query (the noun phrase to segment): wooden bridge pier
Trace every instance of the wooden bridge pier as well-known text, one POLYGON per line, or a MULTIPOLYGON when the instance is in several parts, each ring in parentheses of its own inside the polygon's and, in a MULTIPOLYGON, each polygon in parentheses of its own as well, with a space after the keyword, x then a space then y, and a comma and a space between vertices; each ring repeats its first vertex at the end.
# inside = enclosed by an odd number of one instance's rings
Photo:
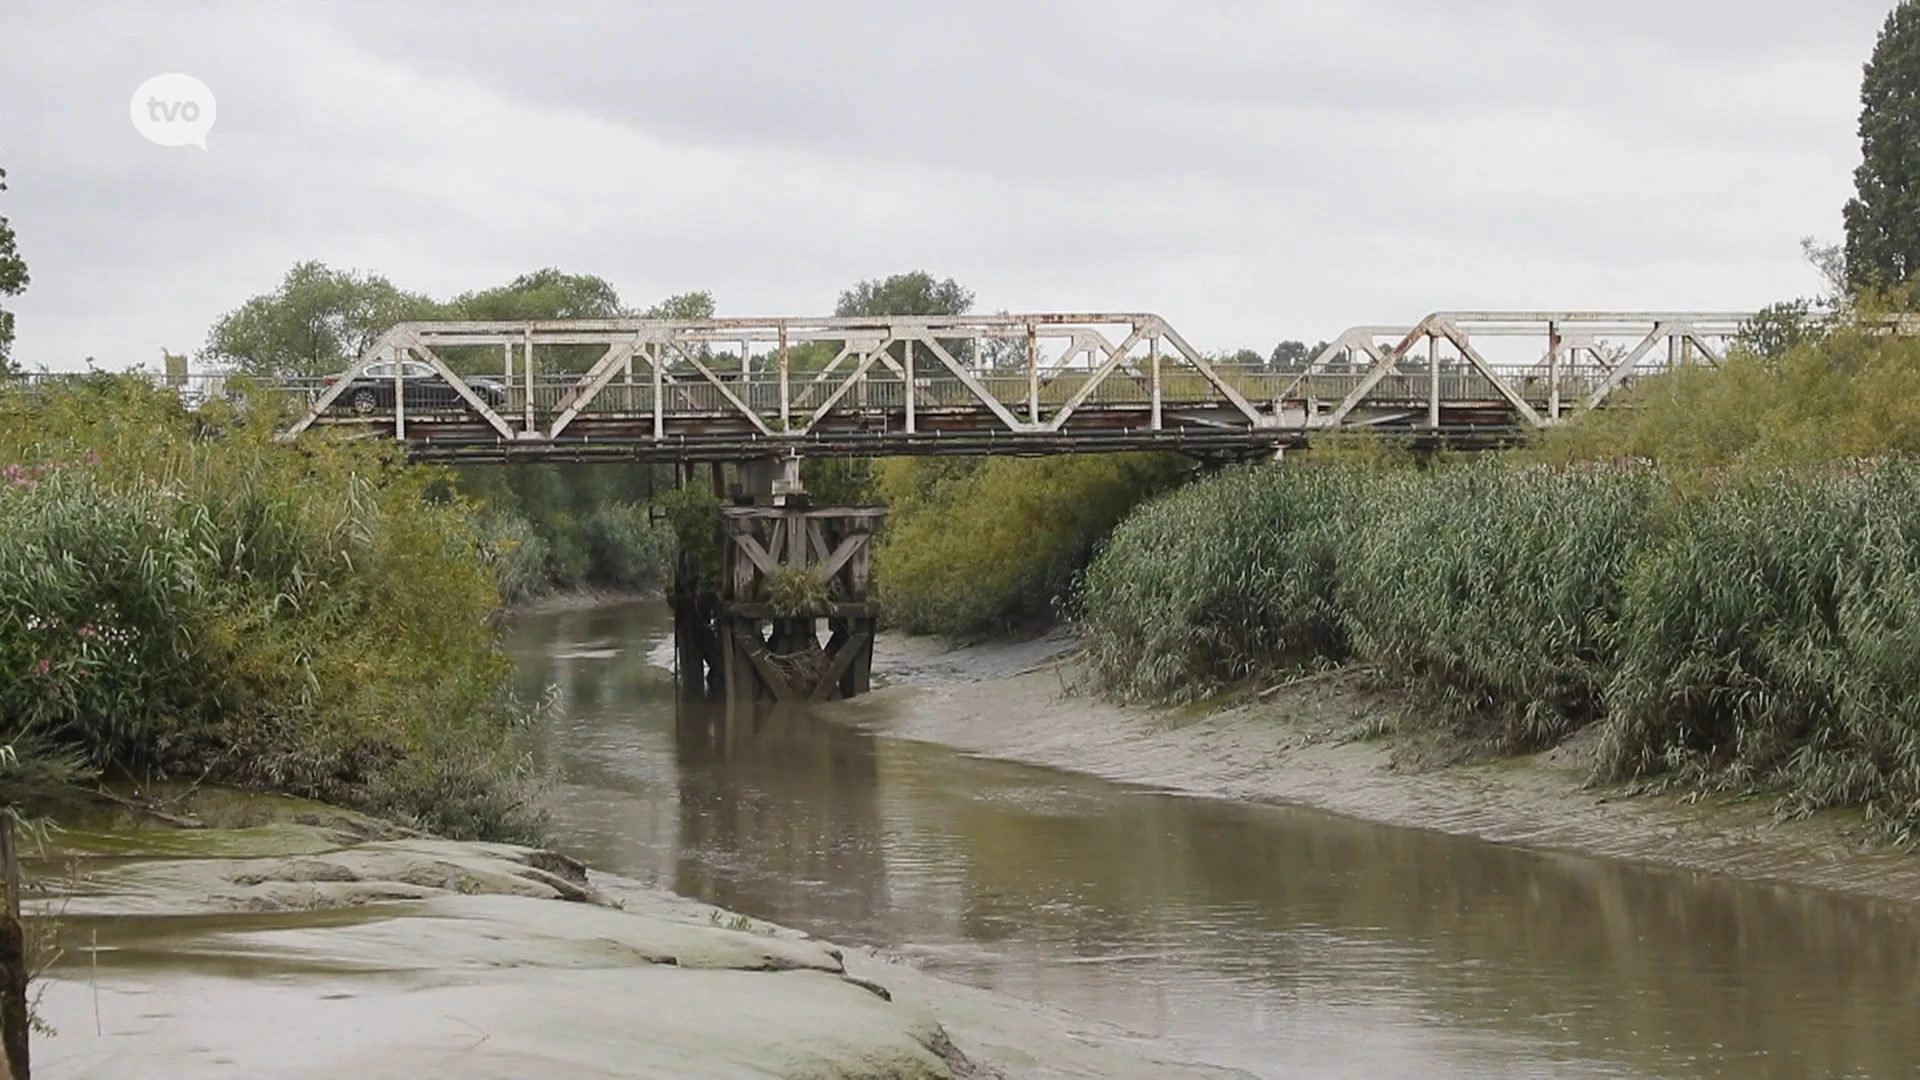
POLYGON ((869 597, 871 577, 871 538, 885 511, 876 507, 811 508, 803 495, 789 490, 773 497, 782 505, 725 507, 720 511, 721 563, 718 588, 707 592, 696 583, 695 567, 681 563, 674 590, 676 648, 682 697, 724 698, 729 707, 762 703, 808 704, 856 696, 869 690, 877 612, 869 597))

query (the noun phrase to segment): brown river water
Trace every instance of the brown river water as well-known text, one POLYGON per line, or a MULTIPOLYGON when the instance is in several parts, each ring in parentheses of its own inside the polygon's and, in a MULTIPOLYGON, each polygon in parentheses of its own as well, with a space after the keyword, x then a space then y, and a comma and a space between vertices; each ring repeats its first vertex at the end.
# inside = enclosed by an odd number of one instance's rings
POLYGON ((710 710, 677 707, 663 644, 671 625, 663 604, 645 603, 522 617, 511 643, 526 688, 561 687, 561 717, 538 734, 539 753, 561 769, 554 846, 598 867, 845 944, 887 948, 942 976, 1125 1026, 1188 1056, 1262 1077, 1920 1077, 1920 906, 1503 846, 1288 807, 1189 798, 877 735, 802 713, 727 725, 710 710))

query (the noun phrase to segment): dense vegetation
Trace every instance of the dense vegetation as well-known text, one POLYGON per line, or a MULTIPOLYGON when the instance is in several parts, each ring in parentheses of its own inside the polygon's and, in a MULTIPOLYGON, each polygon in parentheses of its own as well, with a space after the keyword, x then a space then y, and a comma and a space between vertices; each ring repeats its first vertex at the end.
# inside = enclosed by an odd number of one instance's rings
POLYGON ((433 471, 402 465, 378 444, 309 439, 295 447, 273 442, 270 403, 255 401, 250 415, 217 405, 194 415, 141 380, 101 376, 40 388, 0 385, 0 631, 0 738, 15 750, 5 778, 14 788, 56 775, 209 780, 321 798, 460 837, 527 838, 538 830, 531 767, 514 746, 513 730, 528 711, 508 696, 508 671, 489 620, 500 603, 472 503, 435 494, 445 483, 433 471))
POLYGON ((890 516, 876 554, 876 581, 888 620, 909 632, 963 635, 1002 631, 1050 621, 1099 543, 1126 514, 1147 497, 1171 485, 1189 466, 1171 455, 1106 455, 1085 457, 960 459, 916 458, 880 462, 876 489, 890 516))
POLYGON ((670 469, 640 465, 572 464, 558 465, 466 466, 454 472, 455 487, 483 508, 484 528, 512 547, 499 562, 501 591, 510 604, 556 590, 596 589, 617 592, 647 592, 662 585, 670 570, 669 534, 650 523, 648 504, 672 488, 670 469))
POLYGON ((1150 504, 1123 523, 1089 571, 1080 603, 1095 678, 1122 699, 1196 698, 1244 678, 1310 662, 1362 663, 1410 691, 1414 702, 1506 750, 1543 746, 1585 725, 1600 724, 1602 775, 1783 791, 1794 808, 1865 804, 1903 833, 1920 824, 1920 470, 1920 341, 1855 328, 1801 338, 1772 356, 1750 351, 1733 356, 1720 372, 1682 371, 1642 383, 1614 408, 1573 423, 1532 454, 1421 470, 1330 465, 1236 470, 1150 504))
POLYGON ((1920 4, 1907 0, 1890 13, 1862 85, 1861 149, 1844 250, 1806 246, 1832 290, 1824 299, 1775 305, 1755 319, 1725 363, 1650 377, 1526 451, 1497 460, 1419 470, 1348 465, 1236 471, 1152 504, 1123 523, 1089 571, 1079 602, 1095 677, 1110 694, 1129 699, 1195 698, 1247 677, 1302 663, 1362 663, 1410 690, 1413 702, 1511 750, 1548 744, 1577 729, 1598 724, 1601 777, 1779 791, 1792 809, 1863 805, 1904 839, 1920 829, 1920 382, 1920 338, 1883 318, 1920 307, 1920 227, 1914 213, 1920 163, 1910 152, 1920 119, 1920 4))

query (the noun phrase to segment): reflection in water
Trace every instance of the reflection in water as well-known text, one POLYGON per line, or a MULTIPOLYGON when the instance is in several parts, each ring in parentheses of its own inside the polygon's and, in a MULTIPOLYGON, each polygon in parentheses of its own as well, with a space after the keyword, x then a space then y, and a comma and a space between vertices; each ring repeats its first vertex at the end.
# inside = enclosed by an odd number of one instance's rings
POLYGON ((757 913, 778 923, 802 918, 848 928, 871 926, 889 904, 874 739, 799 711, 781 710, 726 718, 724 707, 682 706, 676 729, 680 845, 675 857, 674 890, 733 910, 757 913))
POLYGON ((556 822, 563 845, 591 861, 713 903, 843 941, 910 948, 944 974, 1124 1024, 1264 1076, 1906 1077, 1920 1064, 1920 934, 1909 906, 1514 849, 1289 809, 1180 798, 868 735, 798 712, 727 724, 715 711, 676 710, 669 676, 647 662, 669 625, 657 604, 525 618, 516 633, 518 660, 530 686, 560 684, 565 715, 541 736, 541 751, 565 771, 556 822))

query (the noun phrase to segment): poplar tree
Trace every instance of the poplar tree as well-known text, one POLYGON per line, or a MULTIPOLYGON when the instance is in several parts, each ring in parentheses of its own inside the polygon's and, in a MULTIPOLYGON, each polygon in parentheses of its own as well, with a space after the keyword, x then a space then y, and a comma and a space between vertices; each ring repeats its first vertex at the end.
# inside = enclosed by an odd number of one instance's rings
MULTIPOLYGON (((27 267, 17 248, 14 230, 6 217, 0 214, 0 298, 19 295, 29 283, 27 267)), ((15 333, 15 318, 12 312, 0 307, 0 375, 12 371, 10 352, 15 333)), ((0 192, 7 191, 5 170, 0 168, 0 192)))
POLYGON ((1853 289, 1900 287, 1920 275, 1920 1, 1904 0, 1888 16, 1863 77, 1859 129, 1864 159, 1855 172, 1856 195, 1845 208, 1847 278, 1853 289))

